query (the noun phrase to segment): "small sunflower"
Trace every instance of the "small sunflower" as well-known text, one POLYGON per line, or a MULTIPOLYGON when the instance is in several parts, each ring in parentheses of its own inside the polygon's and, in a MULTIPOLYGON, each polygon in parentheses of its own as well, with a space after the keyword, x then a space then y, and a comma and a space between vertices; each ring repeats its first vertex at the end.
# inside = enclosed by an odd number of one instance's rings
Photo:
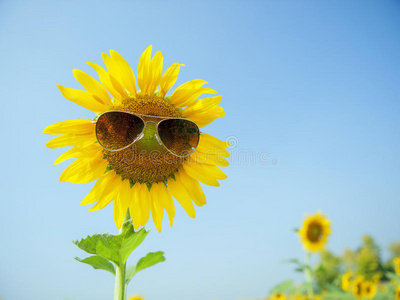
POLYGON ((363 283, 363 292, 365 297, 369 299, 372 299, 375 295, 377 291, 377 287, 375 283, 371 281, 366 281, 364 282, 363 283))
POLYGON ((310 251, 314 252, 322 250, 324 246, 327 241, 327 238, 331 232, 330 227, 330 223, 328 219, 319 212, 315 215, 311 215, 304 220, 302 228, 298 231, 302 242, 305 248, 310 251))
POLYGON ((286 300, 287 298, 285 294, 281 293, 276 293, 278 294, 274 294, 271 298, 271 300, 286 300))
POLYGON ((74 76, 86 91, 59 86, 58 87, 65 98, 97 114, 89 119, 74 119, 60 122, 49 126, 43 132, 47 134, 60 135, 46 144, 50 149, 69 146, 73 147, 59 157, 54 164, 60 163, 71 158, 76 158, 60 175, 60 182, 83 183, 97 181, 80 205, 95 204, 89 211, 100 210, 113 201, 113 213, 116 226, 121 227, 125 213, 129 210, 135 229, 146 224, 151 216, 157 229, 161 231, 164 208, 169 216, 169 222, 172 227, 175 212, 174 197, 191 218, 196 217, 193 203, 198 206, 206 205, 206 199, 199 182, 213 186, 220 186, 218 181, 228 177, 218 168, 230 164, 223 157, 230 156, 226 149, 229 144, 205 133, 201 133, 196 149, 188 157, 176 156, 172 159, 167 156, 161 156, 155 162, 151 157, 153 150, 162 151, 163 147, 156 135, 154 127, 145 125, 143 135, 130 147, 117 151, 110 151, 102 147, 97 140, 95 123, 100 114, 113 111, 163 118, 187 119, 201 128, 225 115, 224 110, 218 105, 223 97, 216 96, 197 99, 204 94, 217 94, 215 90, 202 86, 208 82, 200 79, 191 80, 177 87, 170 97, 166 95, 176 81, 182 64, 174 63, 163 73, 163 57, 160 50, 151 58, 151 45, 141 55, 138 66, 137 81, 132 69, 121 55, 114 50, 110 50, 110 55, 103 53, 102 57, 107 70, 92 62, 87 62, 98 74, 100 82, 89 75, 77 69, 73 69, 74 76))
POLYGON ((362 300, 364 296, 364 290, 363 286, 364 280, 363 276, 357 276, 353 282, 353 286, 352 290, 353 294, 358 300, 362 300))
POLYGON ((394 267, 396 274, 400 275, 400 257, 396 257, 396 259, 395 257, 393 261, 394 263, 394 267))
POLYGON ((131 300, 144 300, 144 298, 142 298, 142 297, 138 295, 133 295, 135 296, 132 296, 128 299, 131 300))
POLYGON ((400 284, 399 284, 396 289, 395 292, 395 300, 400 300, 400 284))
POLYGON ((347 291, 351 290, 350 289, 351 283, 350 276, 351 278, 351 272, 349 271, 347 272, 342 276, 341 283, 342 290, 347 291))

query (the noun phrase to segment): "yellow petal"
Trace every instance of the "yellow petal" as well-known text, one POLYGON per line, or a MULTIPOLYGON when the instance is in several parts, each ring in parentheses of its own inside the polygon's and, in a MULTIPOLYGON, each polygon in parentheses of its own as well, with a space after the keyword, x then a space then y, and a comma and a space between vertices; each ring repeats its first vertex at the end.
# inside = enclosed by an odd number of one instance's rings
POLYGON ((190 117, 192 115, 206 112, 212 108, 216 107, 221 101, 222 100, 222 96, 214 96, 216 97, 212 97, 200 99, 196 101, 182 111, 182 116, 186 117, 190 117))
POLYGON ((215 154, 220 156, 229 157, 230 155, 226 148, 229 147, 229 143, 227 142, 222 141, 215 137, 211 135, 204 133, 203 132, 200 137, 199 143, 196 149, 198 151, 205 153, 215 154))
POLYGON ((107 106, 103 103, 101 103, 94 98, 91 94, 85 91, 69 88, 59 85, 57 85, 63 96, 67 99, 85 108, 97 113, 103 112, 107 110, 107 106))
POLYGON ((212 108, 207 111, 201 113, 195 114, 191 114, 190 116, 186 117, 191 120, 197 124, 200 128, 204 127, 208 125, 218 118, 225 116, 225 113, 222 107, 218 106, 213 108, 212 108))
POLYGON ((70 149, 62 154, 53 164, 56 165, 68 159, 73 158, 81 158, 87 157, 85 158, 93 157, 102 150, 102 147, 97 144, 93 144, 84 148, 76 147, 70 149))
POLYGON ((170 226, 172 226, 175 214, 175 209, 174 205, 173 200, 167 189, 167 188, 164 183, 157 183, 153 184, 151 189, 150 192, 152 196, 152 198, 158 197, 161 201, 162 206, 166 209, 169 219, 170 226))
POLYGON ((158 196, 153 193, 149 193, 151 206, 150 206, 152 218, 155 225, 158 231, 161 232, 162 222, 163 215, 164 209, 162 205, 161 200, 158 196))
POLYGON ((77 184, 82 183, 86 183, 94 180, 99 178, 105 171, 108 164, 107 160, 103 160, 103 153, 99 152, 96 156, 88 158, 80 158, 71 163, 62 173, 60 176, 60 182, 66 182, 66 181, 77 184))
POLYGON ((184 170, 179 171, 176 175, 178 175, 179 179, 175 178, 180 181, 186 189, 188 193, 196 205, 199 206, 206 204, 206 198, 202 189, 198 181, 188 176, 184 170))
POLYGON ((124 82, 123 81, 123 76, 118 66, 112 58, 105 53, 102 53, 102 57, 108 71, 110 81, 114 89, 124 98, 128 97, 128 95, 125 88, 126 83, 124 82))
POLYGON ((112 172, 106 172, 108 173, 103 174, 96 182, 92 189, 91 190, 82 201, 80 205, 82 206, 84 205, 91 204, 99 200, 105 187, 113 177, 111 173, 112 172))
POLYGON ((95 131, 95 124, 90 121, 91 120, 77 119, 72 119, 70 120, 62 121, 51 125, 47 127, 43 130, 43 133, 48 134, 54 135, 65 134, 93 134, 95 131))
POLYGON ((114 201, 113 211, 114 219, 116 225, 118 229, 121 228, 122 224, 130 202, 134 199, 130 198, 132 197, 130 185, 128 180, 124 180, 121 184, 121 188, 119 193, 114 201))
POLYGON ((93 97, 100 102, 105 103, 103 104, 109 105, 111 104, 111 100, 109 95, 105 88, 96 80, 94 78, 82 71, 77 69, 73 69, 73 73, 75 78, 85 89, 88 93, 92 94, 93 97))
POLYGON ((107 173, 111 173, 109 181, 104 187, 103 191, 102 191, 97 203, 88 211, 92 211, 99 210, 107 206, 111 201, 115 200, 116 196, 119 192, 122 183, 120 175, 116 175, 114 171, 110 171, 107 173), (115 176, 111 176, 112 174, 115 176))
POLYGON ((160 96, 164 98, 166 94, 175 83, 178 77, 180 69, 181 66, 185 66, 184 64, 180 64, 175 62, 165 71, 160 82, 160 96))
POLYGON ((229 163, 226 159, 221 156, 213 154, 212 150, 208 153, 203 153, 199 151, 196 150, 193 154, 190 155, 188 159, 188 160, 190 164, 193 160, 195 163, 206 164, 215 165, 223 167, 225 167, 229 165, 229 163))
POLYGON ((138 189, 140 185, 139 184, 135 184, 131 189, 131 200, 129 203, 129 209, 131 216, 133 225, 136 231, 140 226, 141 222, 141 207, 139 203, 140 199, 137 197, 138 193, 137 189, 138 189))
MULTIPOLYGON (((119 99, 120 100, 122 99, 122 95, 115 90, 110 80, 109 74, 108 74, 106 70, 105 70, 100 66, 96 64, 91 62, 87 62, 87 64, 91 66, 97 73, 102 84, 115 99, 119 99)), ((107 105, 112 105, 112 102, 110 101, 111 102, 107 105)))
POLYGON ((132 69, 131 68, 124 58, 117 52, 113 50, 110 50, 111 57, 115 66, 118 68, 119 72, 119 78, 124 88, 133 95, 136 95, 137 92, 136 87, 136 79, 132 69))
POLYGON ((169 178, 167 182, 168 186, 168 189, 173 197, 177 200, 191 218, 195 218, 195 210, 193 204, 189 195, 186 189, 179 181, 175 181, 174 179, 170 178, 169 178))
POLYGON ((150 211, 151 201, 150 194, 148 188, 146 184, 137 184, 139 185, 137 189, 136 188, 136 193, 135 197, 137 197, 139 204, 141 208, 141 218, 140 225, 143 226, 147 223, 150 215, 150 211))
POLYGON ((46 143, 46 146, 53 149, 67 146, 80 147, 82 148, 90 145, 97 141, 96 137, 94 133, 90 134, 80 135, 67 135, 67 134, 59 136, 51 140, 46 143))
POLYGON ((218 181, 215 179, 224 179, 228 177, 218 168, 218 167, 210 165, 205 165, 193 163, 190 164, 186 163, 184 165, 183 163, 183 168, 188 175, 193 178, 205 184, 213 186, 218 186, 220 185, 218 181))
POLYGON ((150 95, 152 95, 155 91, 160 83, 162 75, 163 62, 163 58, 162 54, 159 50, 154 56, 150 64, 150 75, 151 77, 148 83, 146 92, 150 95))
POLYGON ((217 92, 213 89, 201 87, 208 82, 200 79, 196 79, 185 83, 179 86, 174 92, 171 96, 170 101, 173 104, 177 107, 182 107, 190 105, 196 99, 201 95, 205 93, 209 93, 216 94, 217 92))
POLYGON ((142 93, 145 94, 146 92, 146 87, 148 86, 148 82, 151 80, 150 75, 150 71, 151 55, 152 45, 151 45, 146 48, 146 49, 142 54, 139 60, 138 67, 137 79, 139 87, 142 93))

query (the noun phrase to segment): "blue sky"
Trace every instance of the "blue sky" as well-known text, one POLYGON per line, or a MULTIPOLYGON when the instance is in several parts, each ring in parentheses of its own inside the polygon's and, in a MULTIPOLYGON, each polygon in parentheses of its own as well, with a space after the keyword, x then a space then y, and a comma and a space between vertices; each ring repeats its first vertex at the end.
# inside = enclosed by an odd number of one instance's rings
POLYGON ((110 274, 94 270, 72 259, 86 256, 70 242, 93 233, 116 232, 111 207, 98 212, 87 213, 88 207, 78 206, 93 184, 77 185, 59 182, 58 177, 67 164, 53 166, 52 162, 64 151, 47 149, 44 145, 50 138, 42 133, 43 128, 57 121, 92 116, 90 112, 64 99, 55 84, 79 88, 71 72, 74 67, 91 73, 86 61, 101 63, 101 53, 113 49, 121 53, 135 70, 141 53, 148 45, 163 52, 165 66, 176 61, 187 65, 181 71, 178 84, 196 78, 204 79, 222 95, 226 116, 204 129, 221 139, 234 138, 237 144, 232 150, 231 165, 225 169, 228 177, 218 188, 204 186, 208 204, 198 209, 196 219, 190 219, 178 205, 173 228, 164 222, 161 235, 150 223, 151 234, 132 257, 132 262, 149 251, 164 250, 167 262, 139 274, 128 288, 129 295, 139 293, 149 300, 166 299, 225 300, 266 296, 272 286, 288 278, 302 279, 283 259, 303 257, 302 247, 292 229, 300 226, 306 212, 323 211, 331 219, 333 232, 327 247, 339 255, 346 247, 358 247, 362 234, 371 234, 383 246, 400 239, 399 163, 400 135, 400 5, 398 1, 125 1, 4 1, 0 1, 0 63, 2 148, 0 231, 2 242, 0 249, 0 294, 5 300, 36 299, 44 300, 65 299, 112 299, 113 279, 110 274), (243 153, 252 154, 259 158, 255 163, 245 161, 243 153))

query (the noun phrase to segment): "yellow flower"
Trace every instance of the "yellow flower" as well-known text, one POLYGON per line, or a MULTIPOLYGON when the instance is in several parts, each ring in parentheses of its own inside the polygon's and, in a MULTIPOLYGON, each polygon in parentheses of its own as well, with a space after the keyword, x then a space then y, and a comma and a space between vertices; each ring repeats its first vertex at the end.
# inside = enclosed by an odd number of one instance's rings
POLYGON ((400 284, 399 284, 396 289, 395 292, 395 300, 400 300, 400 284))
POLYGON ((295 300, 305 300, 306 298, 304 295, 300 294, 296 294, 295 296, 295 300))
POLYGON ((324 246, 327 241, 327 238, 331 232, 330 227, 330 223, 328 219, 319 212, 315 215, 311 215, 304 220, 302 228, 299 230, 299 234, 303 243, 304 247, 308 250, 314 252, 322 250, 324 246))
MULTIPOLYGON (((206 199, 199 182, 213 186, 220 186, 218 181, 227 177, 219 168, 230 164, 223 157, 230 156, 226 149, 230 144, 205 133, 201 133, 196 150, 189 156, 184 157, 171 154, 165 143, 161 143, 156 133, 156 123, 150 120, 144 125, 142 133, 131 146, 117 151, 109 151, 102 147, 97 140, 95 121, 82 119, 73 119, 50 125, 43 132, 47 134, 60 135, 45 144, 50 148, 73 147, 59 157, 54 164, 60 163, 71 158, 77 158, 61 173, 60 182, 83 183, 97 181, 80 205, 95 204, 89 211, 100 210, 113 201, 113 213, 116 226, 121 227, 125 214, 129 210, 135 229, 148 223, 150 212, 156 228, 161 231, 164 208, 169 216, 169 222, 172 227, 175 212, 174 197, 191 218, 195 217, 194 205, 201 206, 206 204, 206 199), (155 152, 164 154, 153 158, 155 152)), ((98 74, 100 82, 80 70, 73 69, 74 76, 86 91, 68 88, 60 85, 58 87, 65 98, 96 113, 94 120, 101 114, 110 111, 121 111, 147 116, 154 116, 186 119, 195 123, 201 128, 225 115, 224 110, 218 105, 223 97, 217 96, 198 99, 202 94, 217 94, 215 90, 202 86, 208 82, 199 79, 191 80, 177 87, 170 96, 165 96, 176 82, 180 68, 184 64, 174 63, 163 73, 163 56, 159 50, 151 59, 151 45, 140 56, 137 75, 138 91, 134 73, 123 57, 114 50, 110 50, 110 56, 104 53, 102 55, 107 71, 95 63, 87 62, 98 74)), ((108 126, 110 136, 115 137, 112 132, 116 130, 122 135, 120 126, 108 126)), ((117 139, 109 139, 111 143, 120 141, 117 139)), ((185 143, 191 145, 191 139, 185 143)), ((173 140, 178 145, 182 142, 173 140)))
POLYGON ((351 272, 349 271, 345 273, 342 277, 341 282, 341 286, 344 291, 348 291, 350 290, 351 282, 350 278, 351 276, 351 272))
POLYGON ((352 289, 353 294, 358 300, 362 300, 362 299, 364 296, 364 291, 363 286, 364 280, 363 276, 357 276, 353 282, 353 291, 352 289))
POLYGON ((274 294, 271 298, 271 300, 285 300, 287 299, 285 294, 279 293, 278 294, 274 294))
POLYGON ((393 261, 394 261, 395 269, 396 274, 400 275, 400 257, 395 257, 393 261))
POLYGON ((138 295, 133 295, 135 296, 132 296, 128 299, 131 300, 144 300, 144 298, 142 298, 142 297, 138 295))
POLYGON ((364 281, 362 285, 363 289, 363 293, 366 298, 371 299, 374 297, 377 291, 377 287, 375 283, 371 281, 364 281))

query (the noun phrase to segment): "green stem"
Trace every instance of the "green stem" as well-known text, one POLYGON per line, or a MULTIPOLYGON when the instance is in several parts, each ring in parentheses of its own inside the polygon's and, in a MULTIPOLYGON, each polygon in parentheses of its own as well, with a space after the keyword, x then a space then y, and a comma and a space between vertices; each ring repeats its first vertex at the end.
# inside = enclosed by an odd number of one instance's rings
POLYGON ((313 281, 311 269, 310 255, 310 251, 306 251, 306 263, 305 274, 308 285, 308 295, 310 299, 314 299, 313 286, 313 281))
MULTIPOLYGON (((125 283, 126 275, 126 263, 125 263, 121 266, 116 266, 115 285, 114 296, 114 300, 126 300, 126 281, 125 283)), ((119 235, 124 234, 127 229, 130 222, 131 222, 130 217, 129 210, 128 210, 124 218, 123 224, 122 225, 119 231, 119 235)))

